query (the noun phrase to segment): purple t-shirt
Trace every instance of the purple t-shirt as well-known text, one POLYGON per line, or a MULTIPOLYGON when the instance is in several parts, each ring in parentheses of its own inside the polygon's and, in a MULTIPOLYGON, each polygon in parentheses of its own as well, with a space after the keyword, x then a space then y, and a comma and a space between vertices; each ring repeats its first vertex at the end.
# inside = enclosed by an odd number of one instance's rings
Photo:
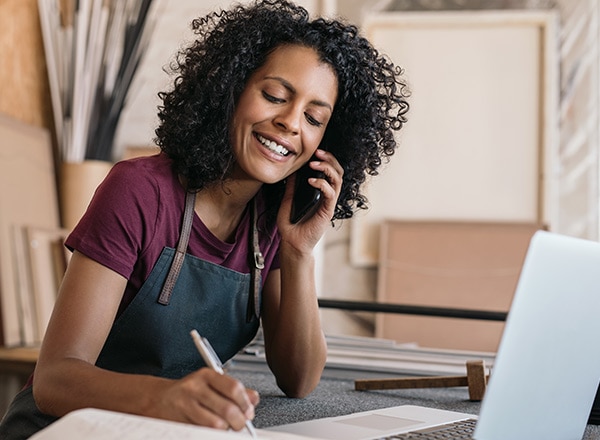
MULTIPOLYGON (((185 202, 185 191, 171 167, 171 161, 164 153, 152 156, 137 158, 116 163, 107 177, 97 189, 86 212, 65 242, 68 248, 77 250, 128 279, 123 299, 119 308, 119 315, 131 301, 151 272, 164 247, 176 248, 181 229, 185 202)), ((193 224, 187 252, 197 257, 241 273, 249 273, 249 252, 250 216, 247 208, 240 222, 233 243, 226 243, 214 236, 196 214, 193 219, 193 224)), ((262 272, 263 281, 270 270, 279 268, 278 250, 280 239, 276 226, 267 227, 265 217, 261 215, 265 208, 264 199, 259 192, 258 205, 258 222, 260 247, 265 259, 265 267, 262 272)))

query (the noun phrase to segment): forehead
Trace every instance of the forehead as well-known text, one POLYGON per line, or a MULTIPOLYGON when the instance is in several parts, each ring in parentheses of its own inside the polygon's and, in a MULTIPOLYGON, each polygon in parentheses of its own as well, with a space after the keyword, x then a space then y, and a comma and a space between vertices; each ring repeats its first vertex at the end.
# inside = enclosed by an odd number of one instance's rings
POLYGON ((264 64, 256 70, 251 79, 259 81, 268 77, 275 77, 283 79, 288 82, 299 91, 310 92, 318 94, 320 99, 325 99, 333 106, 337 96, 337 77, 332 67, 321 60, 318 54, 314 49, 297 45, 285 45, 276 48, 269 54, 264 64))

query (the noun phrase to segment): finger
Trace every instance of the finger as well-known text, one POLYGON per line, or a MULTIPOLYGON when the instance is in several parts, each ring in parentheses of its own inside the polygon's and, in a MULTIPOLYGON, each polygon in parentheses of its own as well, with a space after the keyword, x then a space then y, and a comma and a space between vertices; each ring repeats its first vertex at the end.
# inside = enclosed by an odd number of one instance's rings
POLYGON ((209 385, 210 380, 221 375, 207 368, 203 368, 195 372, 176 382, 170 393, 172 397, 164 402, 167 406, 167 410, 174 411, 173 420, 205 426, 217 429, 229 429, 229 423, 219 416, 214 409, 216 405, 213 396, 215 393, 209 385))
POLYGON ((219 429, 230 429, 239 430, 243 429, 248 418, 239 406, 224 396, 216 392, 206 392, 208 388, 204 388, 196 397, 195 404, 186 410, 186 413, 192 423, 219 429))
POLYGON ((310 178, 309 183, 320 190, 322 194, 323 202, 328 204, 337 201, 337 193, 334 183, 329 182, 327 177, 325 178, 310 178))
POLYGON ((339 163, 333 156, 328 153, 325 153, 330 155, 322 160, 316 161, 312 161, 311 167, 323 173, 326 181, 330 184, 336 189, 341 188, 341 184, 343 179, 344 170, 339 163))
POLYGON ((193 388, 193 398, 189 400, 191 404, 182 409, 191 423, 208 426, 219 429, 231 428, 235 430, 244 429, 246 420, 254 418, 254 406, 251 397, 244 386, 238 381, 229 376, 219 374, 207 368, 202 368, 188 377, 186 388, 193 388), (189 386, 192 381, 194 386, 189 386))
POLYGON ((323 173, 323 178, 315 178, 309 179, 309 183, 313 186, 319 189, 327 196, 331 198, 337 198, 342 186, 342 174, 331 164, 327 162, 315 162, 313 167, 323 173))
POLYGON ((255 407, 259 404, 260 400, 260 398, 259 394, 256 390, 250 389, 247 388, 246 391, 248 395, 248 397, 252 405, 255 407))
POLYGON ((241 382, 229 376, 223 375, 222 380, 216 381, 212 384, 217 391, 238 406, 244 413, 249 410, 254 411, 254 405, 251 400, 248 391, 241 382))
POLYGON ((184 411, 187 417, 186 422, 208 427, 215 429, 227 430, 230 426, 229 422, 227 421, 212 410, 202 405, 199 400, 195 400, 193 404, 184 411))
POLYGON ((336 173, 341 176, 345 173, 343 168, 339 162, 333 154, 324 150, 320 150, 316 150, 315 155, 318 159, 331 165, 336 173))
POLYGON ((224 400, 215 400, 219 413, 232 427, 237 430, 243 428, 246 421, 254 419, 255 409, 252 400, 258 396, 251 396, 241 382, 229 376, 221 376, 221 380, 217 380, 211 383, 211 387, 213 387, 217 393, 224 400))

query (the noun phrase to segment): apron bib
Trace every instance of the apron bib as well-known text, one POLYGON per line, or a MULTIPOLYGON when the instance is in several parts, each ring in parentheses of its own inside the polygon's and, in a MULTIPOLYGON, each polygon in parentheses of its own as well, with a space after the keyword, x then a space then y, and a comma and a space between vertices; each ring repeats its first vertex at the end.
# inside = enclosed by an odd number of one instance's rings
MULTIPOLYGON (((186 254, 194 215, 195 193, 187 193, 183 224, 177 249, 165 247, 150 274, 133 300, 115 322, 96 363, 101 368, 127 373, 146 374, 170 378, 180 378, 204 366, 190 335, 190 330, 195 329, 210 341, 220 359, 224 362, 232 357, 252 340, 256 334, 259 326, 259 317, 248 312, 254 306, 255 287, 252 273, 244 274, 186 254)), ((256 235, 255 206, 252 205, 251 220, 256 235)), ((255 260, 253 246, 248 260, 255 260)), ((260 289, 260 272, 257 278, 260 289)))
POLYGON ((115 322, 96 363, 101 368, 128 373, 148 374, 162 377, 179 378, 200 368, 204 365, 190 335, 191 329, 197 329, 200 334, 208 339, 220 358, 224 362, 232 357, 256 336, 259 321, 255 318, 248 323, 246 319, 251 284, 250 275, 240 273, 188 255, 184 259, 168 305, 157 302, 176 251, 171 248, 165 248, 150 275, 131 303, 115 322))

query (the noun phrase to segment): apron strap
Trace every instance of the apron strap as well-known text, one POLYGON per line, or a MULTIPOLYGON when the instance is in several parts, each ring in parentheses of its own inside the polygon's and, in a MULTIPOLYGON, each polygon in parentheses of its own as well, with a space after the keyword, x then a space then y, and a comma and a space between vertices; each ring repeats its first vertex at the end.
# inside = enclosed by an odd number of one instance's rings
POLYGON ((193 216, 195 204, 196 192, 187 192, 186 197, 184 216, 182 229, 175 255, 168 274, 160 295, 158 301, 160 304, 167 305, 169 304, 171 295, 181 269, 187 249, 191 232, 193 220, 193 216))
MULTIPOLYGON (((175 255, 165 282, 161 291, 158 302, 163 305, 168 305, 186 254, 192 227, 196 195, 196 192, 187 192, 182 230, 178 243, 175 255)), ((254 316, 259 320, 261 307, 260 300, 260 277, 261 271, 264 267, 264 258, 259 246, 259 242, 256 210, 256 198, 254 198, 251 210, 250 209, 252 233, 250 235, 250 243, 251 291, 249 295, 246 320, 250 322, 254 316)))
POLYGON ((251 218, 252 231, 250 239, 250 259, 249 263, 251 268, 251 291, 249 295, 248 302, 246 321, 250 323, 253 317, 260 318, 261 306, 260 284, 261 280, 260 274, 262 269, 264 268, 264 258, 260 249, 257 222, 257 215, 256 198, 255 196, 250 214, 251 218))

